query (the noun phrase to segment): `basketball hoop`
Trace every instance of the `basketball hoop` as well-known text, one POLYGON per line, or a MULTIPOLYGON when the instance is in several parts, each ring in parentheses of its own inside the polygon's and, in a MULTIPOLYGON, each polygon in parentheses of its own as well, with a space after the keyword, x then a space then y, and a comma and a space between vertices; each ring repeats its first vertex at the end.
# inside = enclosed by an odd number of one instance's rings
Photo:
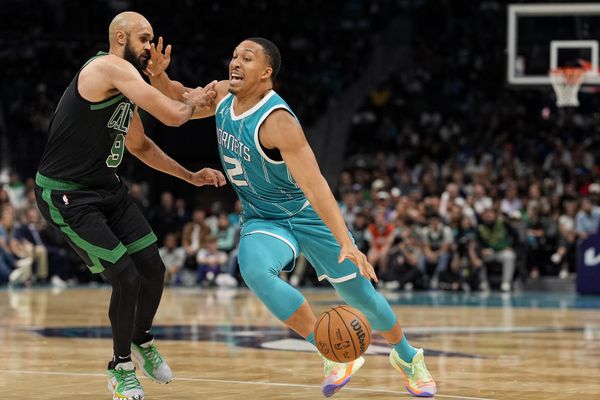
POLYGON ((564 67, 551 70, 550 73, 550 79, 556 95, 556 105, 559 107, 575 107, 579 106, 578 96, 578 92, 583 82, 586 69, 578 67, 564 67))

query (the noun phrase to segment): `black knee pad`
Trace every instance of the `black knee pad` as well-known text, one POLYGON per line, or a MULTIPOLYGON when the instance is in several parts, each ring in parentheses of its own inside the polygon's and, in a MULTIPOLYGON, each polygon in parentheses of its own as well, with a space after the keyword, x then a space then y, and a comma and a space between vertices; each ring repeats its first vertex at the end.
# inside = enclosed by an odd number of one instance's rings
POLYGON ((153 244, 140 251, 130 255, 140 276, 144 279, 148 279, 153 280, 155 279, 163 281, 166 268, 159 254, 157 244, 153 244))
MULTIPOLYGON (((140 282, 140 276, 136 268, 131 260, 129 260, 120 272, 107 279, 107 280, 113 287, 113 289, 118 289, 123 291, 136 293, 139 288, 140 282)), ((127 255, 123 257, 128 257, 127 255)))

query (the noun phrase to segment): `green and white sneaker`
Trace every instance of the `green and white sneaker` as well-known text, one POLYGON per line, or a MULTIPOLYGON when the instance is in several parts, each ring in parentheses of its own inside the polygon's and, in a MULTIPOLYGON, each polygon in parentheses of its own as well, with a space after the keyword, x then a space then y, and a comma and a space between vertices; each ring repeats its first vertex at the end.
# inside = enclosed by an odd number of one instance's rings
POLYGON ((144 374, 146 376, 153 381, 158 383, 165 384, 169 383, 173 378, 172 372, 169 366, 158 351, 154 344, 154 340, 152 340, 139 346, 133 343, 132 344, 132 354, 134 359, 144 374))
POLYGON ((129 361, 130 362, 117 364, 114 369, 108 369, 108 389, 113 395, 113 400, 144 400, 144 393, 141 385, 135 373, 135 370, 133 362, 129 361))
POLYGON ((429 372, 425 364, 423 349, 417 349, 417 352, 414 356, 411 363, 407 363, 400 357, 394 348, 390 354, 390 364, 403 375, 406 389, 414 396, 421 397, 433 397, 436 393, 437 390, 435 381, 429 372))

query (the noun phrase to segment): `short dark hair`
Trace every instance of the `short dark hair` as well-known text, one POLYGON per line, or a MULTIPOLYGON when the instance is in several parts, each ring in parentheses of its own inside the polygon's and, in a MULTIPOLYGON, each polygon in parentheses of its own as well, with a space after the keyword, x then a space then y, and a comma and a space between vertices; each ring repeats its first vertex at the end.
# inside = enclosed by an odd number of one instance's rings
POLYGON ((245 40, 254 42, 258 44, 262 47, 268 62, 272 69, 271 81, 274 82, 278 73, 280 69, 281 63, 281 55, 279 50, 277 46, 272 42, 267 39, 260 37, 253 37, 245 40))

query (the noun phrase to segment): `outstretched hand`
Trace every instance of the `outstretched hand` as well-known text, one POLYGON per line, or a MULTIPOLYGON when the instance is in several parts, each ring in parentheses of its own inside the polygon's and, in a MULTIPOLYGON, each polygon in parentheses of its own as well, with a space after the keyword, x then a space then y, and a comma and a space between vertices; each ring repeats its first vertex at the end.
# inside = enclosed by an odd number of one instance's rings
POLYGON ((159 75, 166 70, 170 63, 170 58, 172 47, 170 44, 166 46, 164 53, 162 52, 163 48, 163 39, 161 35, 158 40, 157 44, 152 43, 150 51, 150 59, 147 67, 144 71, 145 74, 151 77, 159 75))
POLYGON ((189 181, 192 184, 196 186, 212 185, 216 187, 224 186, 226 184, 226 180, 223 174, 219 171, 214 169, 208 168, 203 168, 201 170, 191 174, 189 181))
POLYGON ((374 269, 368 261, 366 256, 357 248, 353 245, 346 245, 341 248, 338 260, 338 263, 342 263, 346 259, 354 263, 358 268, 362 276, 370 280, 373 280, 378 283, 378 279, 375 273, 374 269))
POLYGON ((203 87, 198 87, 194 89, 188 91, 183 94, 184 102, 193 106, 200 109, 207 109, 212 107, 217 94, 215 88, 217 81, 215 80, 203 87))

